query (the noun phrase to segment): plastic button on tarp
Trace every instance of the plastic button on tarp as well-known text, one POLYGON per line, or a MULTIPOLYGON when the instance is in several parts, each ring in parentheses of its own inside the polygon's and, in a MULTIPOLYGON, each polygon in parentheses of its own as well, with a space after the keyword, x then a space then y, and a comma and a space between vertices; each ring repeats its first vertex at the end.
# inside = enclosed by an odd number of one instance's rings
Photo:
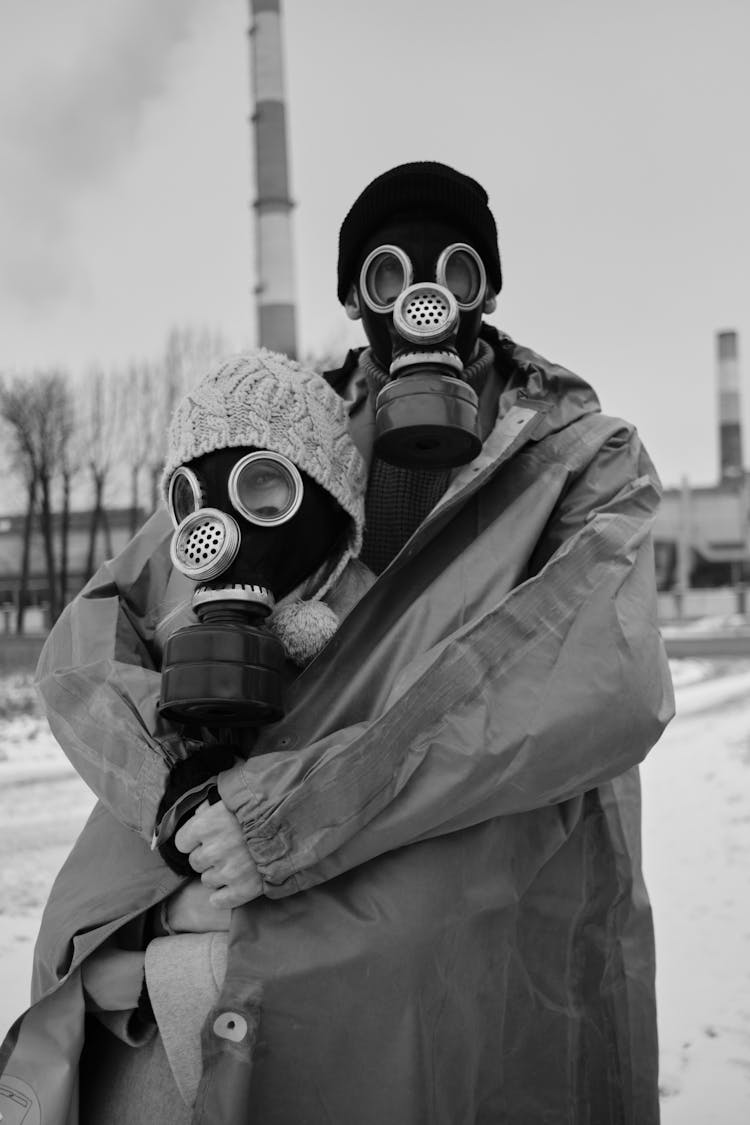
POLYGON ((215 1020, 213 1026, 214 1033, 221 1038, 239 1042, 245 1038, 248 1029, 246 1020, 243 1016, 235 1012, 222 1012, 215 1020))

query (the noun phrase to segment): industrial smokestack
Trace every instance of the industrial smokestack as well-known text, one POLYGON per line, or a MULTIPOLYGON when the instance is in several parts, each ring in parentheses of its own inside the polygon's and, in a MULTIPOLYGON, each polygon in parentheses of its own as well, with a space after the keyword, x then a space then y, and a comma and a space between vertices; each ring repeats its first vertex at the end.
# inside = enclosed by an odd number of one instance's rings
POLYGON ((716 334, 717 348, 717 375, 719 407, 720 480, 722 484, 739 483, 743 480, 744 473, 742 443, 740 390, 737 335, 736 331, 723 331, 716 334))
POLYGON ((252 77, 254 111, 252 117, 255 147, 255 172, 257 196, 254 204, 256 216, 256 239, 258 340, 261 346, 296 357, 296 314, 294 300, 292 230, 286 128, 280 0, 250 0, 252 77))

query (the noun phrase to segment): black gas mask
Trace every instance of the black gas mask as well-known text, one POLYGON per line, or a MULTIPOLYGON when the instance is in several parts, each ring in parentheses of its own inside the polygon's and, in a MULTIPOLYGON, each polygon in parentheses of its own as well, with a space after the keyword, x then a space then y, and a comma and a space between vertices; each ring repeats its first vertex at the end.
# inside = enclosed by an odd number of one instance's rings
POLYGON ((488 288, 485 266, 477 250, 461 236, 460 228, 437 219, 403 219, 381 227, 365 246, 356 288, 357 300, 352 315, 361 316, 374 358, 391 379, 377 396, 374 447, 376 455, 398 466, 446 468, 468 463, 482 450, 478 429, 478 398, 464 378, 464 369, 474 355, 484 312, 494 308, 494 295, 488 288))
POLYGON ((173 565, 196 584, 192 604, 199 623, 181 629, 171 636, 164 648, 160 712, 172 721, 218 727, 256 726, 282 717, 286 658, 282 644, 266 625, 275 604, 321 567, 345 536, 350 519, 329 493, 284 456, 271 451, 245 447, 210 452, 174 470, 168 484, 168 506, 175 528, 170 549, 173 565))

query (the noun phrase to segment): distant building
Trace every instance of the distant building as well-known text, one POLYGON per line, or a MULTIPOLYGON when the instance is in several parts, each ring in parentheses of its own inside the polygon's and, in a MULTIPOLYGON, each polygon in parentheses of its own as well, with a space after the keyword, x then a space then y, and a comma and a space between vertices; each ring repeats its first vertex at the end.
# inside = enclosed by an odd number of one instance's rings
POLYGON ((696 587, 718 587, 750 582, 750 476, 744 468, 741 422, 741 404, 737 332, 721 331, 716 336, 719 459, 719 482, 713 486, 671 488, 665 490, 654 528, 657 581, 660 590, 696 587))
MULTIPOLYGON (((25 518, 22 514, 0 516, 0 606, 16 603, 20 581, 25 518)), ((95 570, 107 557, 117 554, 130 539, 133 526, 139 527, 144 522, 146 514, 142 509, 105 509, 105 524, 100 523, 95 542, 94 565, 95 570)), ((91 511, 70 512, 68 538, 67 593, 69 599, 85 585, 92 515, 91 511)), ((31 543, 27 606, 43 606, 49 602, 49 589, 42 537, 36 520, 31 543)), ((56 558, 59 567, 61 539, 59 513, 53 516, 56 558)))
POLYGON ((686 545, 685 576, 689 587, 718 587, 750 582, 750 551, 748 547, 748 488, 734 485, 719 484, 715 486, 696 487, 685 493, 679 488, 666 489, 655 525, 655 556, 658 588, 670 591, 679 585, 679 556, 681 541, 686 545))

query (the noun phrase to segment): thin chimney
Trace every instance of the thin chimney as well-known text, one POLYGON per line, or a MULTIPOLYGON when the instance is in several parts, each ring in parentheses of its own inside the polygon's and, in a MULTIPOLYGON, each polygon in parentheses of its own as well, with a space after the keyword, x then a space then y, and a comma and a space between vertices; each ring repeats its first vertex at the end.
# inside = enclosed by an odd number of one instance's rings
POLYGON ((250 0, 250 25, 253 113, 251 118, 254 136, 256 197, 254 205, 256 218, 255 224, 257 277, 256 296, 258 339, 261 346, 296 357, 297 349, 291 212, 293 205, 289 191, 289 168, 287 144, 280 0, 250 0))
POLYGON ((722 484, 741 483, 744 474, 742 445, 741 408, 737 331, 731 330, 717 332, 717 376, 719 408, 720 479, 722 484))

